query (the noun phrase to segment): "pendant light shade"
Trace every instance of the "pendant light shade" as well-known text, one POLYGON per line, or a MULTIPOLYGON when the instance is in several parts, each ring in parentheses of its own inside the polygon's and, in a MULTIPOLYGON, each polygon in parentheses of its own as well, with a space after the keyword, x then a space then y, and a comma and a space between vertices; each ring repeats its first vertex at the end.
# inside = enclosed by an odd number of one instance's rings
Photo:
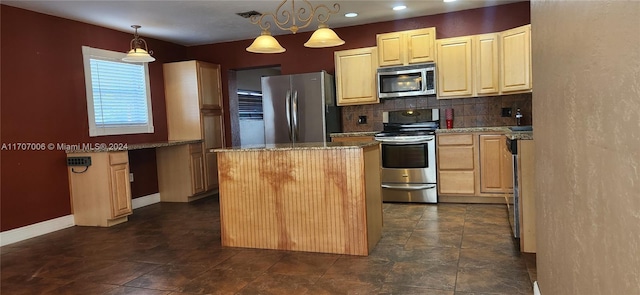
POLYGON ((141 48, 136 48, 138 49, 132 49, 127 53, 126 57, 122 59, 123 61, 132 62, 151 62, 155 61, 155 58, 150 55, 147 51, 141 48))
POLYGON ((139 62, 139 63, 156 61, 150 54, 154 53, 148 50, 146 41, 138 36, 137 29, 142 26, 137 25, 133 25, 130 27, 134 28, 134 38, 130 43, 130 49, 127 54, 122 60, 128 62, 139 62))
POLYGON ((281 53, 286 51, 286 49, 282 47, 276 39, 272 36, 268 30, 263 30, 260 36, 257 37, 250 46, 245 49, 249 52, 256 53, 281 53))
POLYGON ((340 38, 336 33, 325 24, 321 23, 316 31, 312 35, 308 41, 304 45, 305 47, 316 48, 332 47, 342 45, 346 42, 340 38))

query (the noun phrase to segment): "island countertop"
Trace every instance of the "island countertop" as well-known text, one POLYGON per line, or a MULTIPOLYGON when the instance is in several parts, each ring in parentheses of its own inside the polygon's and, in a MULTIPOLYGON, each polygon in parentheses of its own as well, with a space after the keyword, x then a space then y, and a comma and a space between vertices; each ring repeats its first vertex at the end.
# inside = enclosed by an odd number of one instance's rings
POLYGON ((371 142, 321 142, 299 143, 266 144, 248 145, 224 148, 216 149, 213 151, 218 152, 237 152, 263 150, 314 150, 337 149, 358 149, 378 145, 378 142, 373 141, 371 142))

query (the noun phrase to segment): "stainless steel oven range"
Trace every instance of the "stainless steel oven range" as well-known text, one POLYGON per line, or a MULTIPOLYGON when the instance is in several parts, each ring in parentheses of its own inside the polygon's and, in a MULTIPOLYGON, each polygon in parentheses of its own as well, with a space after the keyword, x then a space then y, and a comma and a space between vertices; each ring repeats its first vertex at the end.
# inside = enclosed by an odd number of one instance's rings
POLYGON ((437 203, 437 189, 435 143, 436 139, 435 130, 439 128, 439 109, 418 109, 410 110, 383 112, 383 118, 384 128, 383 132, 376 134, 375 139, 381 142, 382 171, 381 176, 383 201, 392 202, 437 203))

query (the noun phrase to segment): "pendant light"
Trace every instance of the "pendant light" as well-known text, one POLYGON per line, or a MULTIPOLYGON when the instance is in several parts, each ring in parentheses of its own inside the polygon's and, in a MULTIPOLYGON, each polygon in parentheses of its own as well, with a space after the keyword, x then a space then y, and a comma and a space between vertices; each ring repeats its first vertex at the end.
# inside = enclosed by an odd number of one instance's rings
POLYGON ((130 49, 127 54, 122 60, 128 62, 135 62, 137 63, 152 62, 156 60, 149 54, 153 54, 153 51, 149 51, 145 40, 139 37, 137 30, 142 27, 139 25, 133 25, 130 27, 134 28, 134 39, 131 40, 130 45, 130 49))
POLYGON ((330 15, 338 13, 341 5, 333 3, 333 9, 323 4, 314 7, 308 0, 303 0, 303 7, 296 7, 295 0, 283 0, 279 5, 275 12, 261 14, 254 11, 240 14, 249 14, 251 23, 259 26, 263 31, 246 50, 250 52, 259 53, 280 53, 286 51, 270 33, 271 23, 264 18, 268 16, 272 18, 274 24, 280 29, 290 31, 294 34, 298 31, 307 27, 312 23, 314 19, 318 21, 318 28, 304 45, 311 48, 320 48, 338 46, 346 42, 339 38, 337 34, 326 25, 330 15), (290 1, 290 10, 282 9, 290 1), (285 16, 280 20, 278 16, 285 16))

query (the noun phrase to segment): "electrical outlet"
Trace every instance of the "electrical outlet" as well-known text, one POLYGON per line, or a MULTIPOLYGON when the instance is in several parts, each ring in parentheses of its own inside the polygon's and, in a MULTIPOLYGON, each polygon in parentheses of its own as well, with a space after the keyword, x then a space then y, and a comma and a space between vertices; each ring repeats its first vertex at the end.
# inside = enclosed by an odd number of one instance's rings
POLYGON ((512 109, 510 108, 502 108, 502 115, 500 116, 505 117, 511 117, 512 115, 512 109))
POLYGON ((133 173, 129 173, 129 180, 130 182, 134 182, 134 174, 133 173))
POLYGON ((87 166, 85 167, 91 166, 91 157, 68 157, 67 160, 67 166, 87 166))
POLYGON ((358 124, 367 124, 367 116, 359 116, 358 119, 358 124))

